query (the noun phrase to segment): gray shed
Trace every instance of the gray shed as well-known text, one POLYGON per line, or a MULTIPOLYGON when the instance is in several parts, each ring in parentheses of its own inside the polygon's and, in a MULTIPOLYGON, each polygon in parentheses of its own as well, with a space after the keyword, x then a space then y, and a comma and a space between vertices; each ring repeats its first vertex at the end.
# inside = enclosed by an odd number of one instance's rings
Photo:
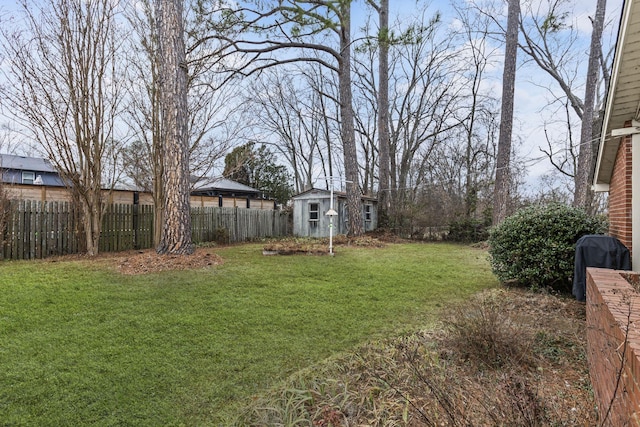
MULTIPOLYGON (((330 208, 330 202, 331 194, 329 190, 317 189, 313 188, 293 196, 293 233, 297 236, 320 237, 329 237, 329 231, 330 217, 326 215, 330 208)), ((348 220, 346 208, 346 193, 334 191, 334 201, 333 208, 339 214, 333 218, 334 230, 333 235, 348 234, 348 220)), ((362 210, 364 231, 373 231, 377 226, 377 202, 375 198, 362 196, 362 210)))

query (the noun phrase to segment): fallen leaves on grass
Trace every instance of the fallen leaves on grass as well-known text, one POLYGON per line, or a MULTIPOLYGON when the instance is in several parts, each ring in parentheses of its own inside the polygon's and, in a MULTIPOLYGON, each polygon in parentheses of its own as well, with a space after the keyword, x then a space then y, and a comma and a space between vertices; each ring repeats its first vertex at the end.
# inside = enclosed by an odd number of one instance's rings
POLYGON ((192 255, 161 255, 152 249, 123 251, 119 252, 102 252, 94 256, 89 256, 83 253, 79 254, 72 254, 47 258, 41 261, 52 263, 73 260, 84 262, 92 266, 104 266, 115 269, 125 275, 146 274, 165 271, 178 270, 200 269, 223 264, 223 259, 217 255, 209 248, 198 248, 192 255))
POLYGON ((156 253, 154 250, 147 250, 134 252, 130 252, 118 260, 118 269, 122 274, 129 275, 144 274, 175 270, 181 270, 200 269, 217 265, 222 264, 222 258, 215 254, 202 249, 197 249, 193 254, 187 255, 164 255, 156 253))
MULTIPOLYGON (((276 254, 283 255, 303 254, 320 255, 328 254, 329 243, 329 238, 308 238, 291 238, 275 240, 267 243, 264 247, 264 251, 276 254)), ((371 235, 367 235, 356 237, 348 237, 344 235, 338 235, 333 238, 333 247, 340 247, 351 246, 367 248, 379 248, 384 247, 386 243, 379 238, 371 235)))
MULTIPOLYGON (((347 354, 295 375, 282 386, 256 399, 239 418, 236 425, 275 425, 294 419, 305 425, 432 426, 502 425, 523 426, 553 425, 574 426, 597 425, 597 414, 585 361, 585 328, 584 305, 573 300, 518 290, 498 289, 484 293, 445 314, 442 327, 418 332, 386 341, 366 344, 347 354), (469 356, 467 345, 471 334, 478 334, 478 329, 465 330, 464 322, 478 322, 478 317, 488 315, 509 323, 510 327, 500 339, 510 339, 528 353, 526 358, 509 348, 507 354, 491 355, 500 357, 501 363, 491 363, 469 356), (446 326, 448 320, 458 322, 454 331, 446 326)), ((501 331, 486 330, 479 335, 493 340, 501 331)), ((484 327, 493 328, 496 322, 488 321, 484 327)), ((500 352, 504 347, 498 346, 495 351, 500 352)))

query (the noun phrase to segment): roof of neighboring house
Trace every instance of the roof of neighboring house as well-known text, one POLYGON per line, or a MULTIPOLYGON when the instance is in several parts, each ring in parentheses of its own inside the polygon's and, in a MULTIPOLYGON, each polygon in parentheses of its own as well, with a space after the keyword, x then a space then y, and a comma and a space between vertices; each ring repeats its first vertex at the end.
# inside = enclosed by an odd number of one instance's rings
POLYGON ((215 178, 208 178, 196 184, 193 189, 193 192, 222 191, 241 194, 256 193, 261 193, 261 191, 257 189, 223 177, 219 177, 215 178))
MULTIPOLYGON (((292 199, 301 198, 305 197, 311 193, 317 193, 315 194, 321 193, 329 199, 331 193, 330 190, 314 188, 312 188, 292 196, 292 199)), ((334 197, 346 198, 347 196, 346 192, 338 191, 334 191, 334 197)), ((374 201, 378 200, 374 197, 362 195, 361 197, 363 200, 374 201)))
POLYGON ((625 0, 623 7, 610 82, 608 90, 602 132, 599 145, 594 180, 595 189, 607 190, 610 182, 620 138, 611 135, 613 130, 623 128, 629 119, 640 120, 640 76, 637 71, 640 67, 640 2, 632 0, 625 0))
POLYGON ((43 158, 35 157, 19 156, 7 154, 0 154, 0 168, 5 169, 21 170, 39 172, 57 173, 56 169, 52 165, 49 160, 43 158))

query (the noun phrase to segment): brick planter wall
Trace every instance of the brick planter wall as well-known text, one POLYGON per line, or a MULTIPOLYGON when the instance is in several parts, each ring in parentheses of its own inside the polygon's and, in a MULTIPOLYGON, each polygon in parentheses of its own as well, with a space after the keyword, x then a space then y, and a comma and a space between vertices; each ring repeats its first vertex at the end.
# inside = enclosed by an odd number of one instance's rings
POLYGON ((587 333, 587 357, 592 384, 601 419, 605 416, 609 407, 612 407, 604 425, 616 427, 623 426, 640 426, 640 360, 640 295, 618 271, 594 268, 587 268, 587 296, 586 311, 587 333))

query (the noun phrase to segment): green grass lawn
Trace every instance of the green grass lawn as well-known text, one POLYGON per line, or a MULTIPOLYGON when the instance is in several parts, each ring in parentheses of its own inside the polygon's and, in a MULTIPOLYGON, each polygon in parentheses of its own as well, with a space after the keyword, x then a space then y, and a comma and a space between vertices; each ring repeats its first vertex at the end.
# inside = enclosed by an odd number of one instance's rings
POLYGON ((0 262, 0 425, 225 425, 224 419, 256 395, 295 372, 365 341, 427 326, 442 305, 496 284, 483 251, 462 246, 443 244, 399 244, 380 249, 339 248, 336 256, 262 256, 260 245, 251 244, 217 249, 225 264, 210 269, 135 276, 124 276, 98 262, 82 260, 54 262, 0 262))

